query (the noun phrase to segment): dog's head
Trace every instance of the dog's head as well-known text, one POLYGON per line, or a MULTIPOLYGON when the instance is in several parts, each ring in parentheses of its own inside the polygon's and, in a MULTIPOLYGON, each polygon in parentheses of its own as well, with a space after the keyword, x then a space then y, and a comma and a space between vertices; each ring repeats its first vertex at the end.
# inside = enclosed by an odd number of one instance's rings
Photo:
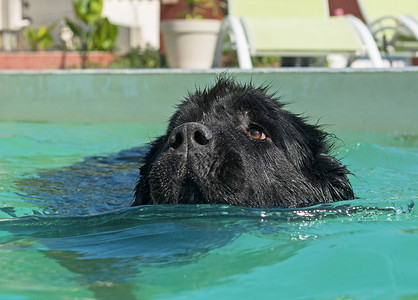
POLYGON ((353 199, 354 195, 347 176, 349 172, 343 164, 329 154, 330 147, 327 141, 327 134, 316 126, 307 124, 304 119, 283 109, 283 105, 267 92, 265 87, 255 87, 251 85, 240 85, 229 79, 221 78, 213 88, 202 91, 198 91, 181 104, 171 119, 166 133, 151 144, 151 148, 140 170, 140 178, 135 190, 135 197, 133 205, 156 204, 195 204, 212 203, 254 207, 272 206, 291 207, 298 207, 349 199, 353 199))

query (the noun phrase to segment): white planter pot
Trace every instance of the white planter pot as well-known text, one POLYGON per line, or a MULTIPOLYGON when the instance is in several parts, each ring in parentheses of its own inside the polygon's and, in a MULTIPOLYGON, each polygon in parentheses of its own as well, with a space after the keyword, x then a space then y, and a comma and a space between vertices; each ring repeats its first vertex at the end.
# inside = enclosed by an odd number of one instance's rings
POLYGON ((214 55, 217 37, 221 25, 221 21, 215 20, 203 20, 181 20, 161 21, 161 31, 163 35, 166 51, 168 63, 171 68, 177 68, 202 69, 211 68, 214 55))

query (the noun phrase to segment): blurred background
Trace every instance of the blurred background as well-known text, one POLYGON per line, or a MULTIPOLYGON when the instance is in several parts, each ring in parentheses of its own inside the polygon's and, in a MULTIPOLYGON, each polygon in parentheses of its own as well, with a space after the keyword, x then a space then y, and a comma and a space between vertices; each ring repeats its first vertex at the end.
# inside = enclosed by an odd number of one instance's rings
MULTIPOLYGON (((161 33, 165 21, 174 19, 193 20, 222 20, 228 16, 228 1, 223 0, 55 0, 0 0, 0 69, 54 69, 77 68, 163 68, 167 67, 204 68, 211 68, 215 44, 210 48, 208 42, 203 43, 211 49, 210 63, 193 66, 176 65, 177 57, 168 62, 166 40, 161 33)), ((351 63, 349 58, 342 56, 327 56, 327 59, 304 55, 299 55, 252 55, 251 59, 253 67, 302 67, 311 66, 344 67, 351 63)), ((352 15, 371 28, 372 23, 365 16, 363 4, 356 0, 327 0, 325 4, 328 9, 327 13, 330 17, 337 16, 352 15)), ((405 66, 418 64, 416 57, 418 49, 415 36, 408 36, 408 30, 402 27, 404 39, 410 43, 407 51, 386 61, 386 66, 405 66)), ((224 47, 217 66, 230 68, 240 66, 234 47, 224 47)), ((381 40, 375 35, 376 42, 382 55, 400 53, 395 47, 381 40)), ((416 10, 410 13, 418 15, 418 1, 415 1, 416 10)), ((393 0, 381 0, 382 7, 393 0)), ((216 36, 220 30, 218 25, 216 34, 211 43, 216 43, 216 36)), ((301 1, 300 11, 304 10, 304 1, 301 1)), ((366 63, 356 62, 360 66, 370 66, 366 63)), ((189 40, 186 46, 192 48, 189 40)), ((403 6, 400 0, 398 6, 403 6)), ((287 2, 287 0, 275 0, 287 2)))

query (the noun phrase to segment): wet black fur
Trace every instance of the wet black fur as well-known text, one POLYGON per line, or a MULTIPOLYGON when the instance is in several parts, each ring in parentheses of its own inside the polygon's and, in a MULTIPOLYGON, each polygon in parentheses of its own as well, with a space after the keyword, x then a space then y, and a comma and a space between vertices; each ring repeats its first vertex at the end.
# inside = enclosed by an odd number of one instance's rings
POLYGON ((283 105, 274 96, 267 93, 267 88, 238 84, 233 80, 221 77, 213 88, 198 91, 178 106, 176 113, 171 117, 166 134, 153 142, 140 170, 140 177, 135 190, 135 198, 132 205, 163 204, 194 204, 213 203, 252 207, 278 206, 285 207, 302 207, 354 198, 353 191, 347 176, 350 172, 339 160, 331 156, 328 135, 317 126, 306 123, 304 119, 283 109, 283 105), (196 122, 204 125, 212 132, 213 136, 209 144, 196 151, 190 151, 185 155, 178 156, 169 141, 170 134, 176 127, 189 122, 196 122), (263 140, 255 140, 248 136, 247 129, 254 126, 264 132, 267 138, 263 140))

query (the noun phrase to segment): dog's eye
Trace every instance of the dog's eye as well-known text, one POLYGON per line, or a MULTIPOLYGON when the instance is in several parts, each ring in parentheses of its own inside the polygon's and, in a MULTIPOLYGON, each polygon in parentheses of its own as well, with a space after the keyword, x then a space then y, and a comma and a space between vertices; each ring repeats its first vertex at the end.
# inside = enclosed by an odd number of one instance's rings
POLYGON ((266 139, 266 135, 264 133, 260 128, 253 126, 251 126, 247 131, 248 136, 254 139, 261 140, 262 140, 266 139))

